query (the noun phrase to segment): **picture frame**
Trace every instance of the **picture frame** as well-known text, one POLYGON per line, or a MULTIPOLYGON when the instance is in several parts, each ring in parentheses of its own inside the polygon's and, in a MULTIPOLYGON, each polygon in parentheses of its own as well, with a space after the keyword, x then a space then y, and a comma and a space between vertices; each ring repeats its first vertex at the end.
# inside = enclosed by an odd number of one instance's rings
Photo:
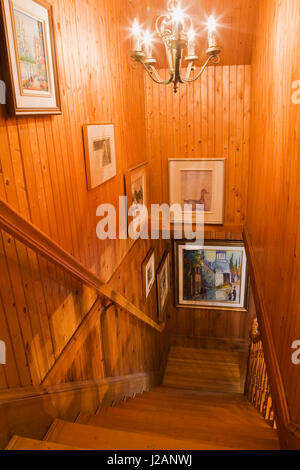
POLYGON ((84 149, 85 155, 87 182, 87 186, 90 191, 116 176, 117 172, 116 163, 115 136, 113 124, 87 124, 83 126, 84 149))
POLYGON ((218 224, 222 225, 224 222, 224 206, 225 184, 225 158, 200 158, 194 159, 179 158, 175 159, 169 159, 169 202, 170 206, 176 204, 178 209, 173 216, 174 222, 182 222, 184 214, 189 215, 192 222, 196 222, 197 210, 203 217, 205 224, 218 224), (190 212, 184 211, 184 204, 189 204, 192 208, 190 212), (201 204, 203 209, 201 211, 201 204))
POLYGON ((165 314, 167 306, 170 293, 170 287, 171 283, 170 276, 170 256, 169 252, 166 252, 163 257, 156 275, 157 295, 158 311, 159 321, 160 323, 165 322, 166 318, 165 314))
POLYGON ((151 248, 142 264, 142 268, 143 290, 143 295, 145 304, 155 283, 156 278, 155 273, 155 252, 154 248, 151 248))
POLYGON ((249 279, 247 265, 247 260, 245 248, 243 243, 239 241, 226 241, 206 240, 203 245, 179 241, 174 241, 175 263, 176 307, 201 308, 209 309, 228 310, 247 311, 248 305, 248 293, 249 279))
POLYGON ((127 205, 128 211, 131 207, 131 214, 128 215, 128 221, 127 219, 128 227, 131 223, 133 232, 142 232, 143 229, 148 222, 148 183, 147 162, 127 171, 125 177, 125 193, 127 197, 127 205))
POLYGON ((48 115, 61 114, 61 106, 58 77, 52 6, 46 0, 0 0, 0 37, 4 47, 1 46, 1 59, 4 65, 3 71, 7 89, 8 112, 13 115, 48 115))

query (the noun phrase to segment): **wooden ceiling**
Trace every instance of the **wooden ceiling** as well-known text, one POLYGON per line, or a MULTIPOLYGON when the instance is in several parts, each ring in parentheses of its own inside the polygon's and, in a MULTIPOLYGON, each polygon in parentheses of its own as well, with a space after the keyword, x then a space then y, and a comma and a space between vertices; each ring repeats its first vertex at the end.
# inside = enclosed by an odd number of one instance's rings
MULTIPOLYGON (((182 6, 193 19, 194 27, 198 34, 197 41, 198 46, 197 48, 199 56, 207 48, 207 33, 205 27, 206 19, 213 13, 218 20, 220 26, 218 29, 218 39, 223 48, 221 60, 221 65, 242 65, 251 63, 253 33, 255 28, 255 19, 257 0, 181 0, 182 6)), ((154 30, 155 21, 156 17, 166 11, 167 0, 149 0, 145 1, 131 0, 130 2, 139 19, 146 26, 154 30)), ((158 67, 165 67, 166 65, 163 49, 158 42, 155 46, 155 55, 158 60, 158 67)))

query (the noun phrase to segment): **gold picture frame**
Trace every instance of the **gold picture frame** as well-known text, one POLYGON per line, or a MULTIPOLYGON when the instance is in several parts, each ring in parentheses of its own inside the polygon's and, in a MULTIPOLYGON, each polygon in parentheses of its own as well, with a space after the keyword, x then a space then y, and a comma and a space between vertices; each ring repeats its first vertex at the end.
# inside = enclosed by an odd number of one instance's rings
POLYGON ((168 302, 170 294, 171 281, 170 274, 171 276, 170 265, 170 253, 166 252, 163 257, 159 268, 157 272, 157 277, 156 275, 157 283, 157 296, 158 310, 159 322, 162 323, 166 321, 165 315, 168 302))
POLYGON ((141 233, 148 222, 148 182, 147 161, 134 168, 127 171, 125 175, 125 191, 127 199, 127 207, 131 212, 127 217, 128 228, 131 225, 133 233, 137 232, 141 233), (139 210, 142 205, 143 211, 139 210))
POLYGON ((115 139, 114 124, 87 124, 83 126, 83 133, 85 156, 87 180, 87 186, 90 191, 95 188, 116 176, 117 173, 116 160, 115 139))
POLYGON ((61 107, 57 66, 55 42, 53 28, 53 17, 52 6, 44 0, 0 0, 1 10, 0 34, 4 47, 1 47, 1 59, 4 65, 3 70, 4 77, 7 87, 7 101, 9 113, 13 115, 42 115, 61 114, 61 107))
POLYGON ((249 280, 246 251, 243 242, 228 240, 207 240, 201 245, 195 245, 195 243, 180 241, 174 241, 175 264, 175 279, 176 307, 185 308, 195 308, 217 310, 230 310, 246 312, 248 308, 249 280))
POLYGON ((144 302, 145 304, 150 294, 155 283, 155 252, 154 248, 151 248, 142 264, 142 268, 143 290, 143 296, 144 302))
POLYGON ((225 158, 194 158, 190 159, 184 158, 171 158, 169 162, 169 204, 174 207, 173 218, 173 222, 180 222, 184 219, 184 215, 189 215, 192 222, 196 222, 197 216, 201 215, 201 222, 203 219, 205 224, 211 224, 222 225, 224 221, 225 185, 225 158), (188 212, 184 209, 184 205, 189 205, 192 209, 188 212))

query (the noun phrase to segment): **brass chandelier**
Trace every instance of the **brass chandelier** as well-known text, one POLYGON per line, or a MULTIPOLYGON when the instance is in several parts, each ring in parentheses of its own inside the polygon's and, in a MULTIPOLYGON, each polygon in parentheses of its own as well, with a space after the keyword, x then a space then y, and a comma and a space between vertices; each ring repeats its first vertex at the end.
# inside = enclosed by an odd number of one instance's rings
POLYGON ((156 32, 163 42, 165 47, 169 70, 169 79, 163 80, 155 67, 156 59, 152 56, 153 46, 153 34, 148 30, 144 32, 136 19, 135 19, 131 29, 131 33, 133 37, 133 45, 131 56, 134 60, 142 65, 152 80, 157 83, 163 85, 173 84, 174 88, 174 93, 178 93, 178 83, 185 84, 196 81, 202 74, 210 62, 217 64, 220 60, 219 55, 221 51, 221 47, 217 45, 215 32, 217 25, 215 18, 212 15, 208 20, 207 24, 208 36, 208 47, 206 50, 207 58, 205 62, 198 72, 192 77, 191 73, 197 71, 195 63, 199 58, 196 53, 196 36, 191 18, 182 10, 180 2, 176 0, 167 0, 167 12, 156 19, 156 32), (187 53, 184 58, 187 65, 185 77, 183 77, 182 70, 183 51, 187 48, 187 53))

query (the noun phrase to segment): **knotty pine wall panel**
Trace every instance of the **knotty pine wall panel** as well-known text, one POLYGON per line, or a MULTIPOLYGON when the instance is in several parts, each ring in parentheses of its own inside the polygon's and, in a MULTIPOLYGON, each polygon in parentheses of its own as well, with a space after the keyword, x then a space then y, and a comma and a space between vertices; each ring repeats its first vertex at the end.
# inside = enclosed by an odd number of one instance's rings
POLYGON ((247 195, 247 182, 249 151, 251 66, 241 66, 226 66, 208 67, 200 79, 196 82, 187 86, 181 85, 178 92, 175 96, 171 87, 158 86, 151 81, 149 77, 145 77, 147 130, 147 149, 151 176, 151 200, 157 203, 168 202, 168 158, 204 158, 225 157, 226 163, 225 224, 241 225, 245 219, 247 195))
MULTIPOLYGON (((104 281, 109 280, 132 246, 129 241, 99 241, 96 237, 96 207, 102 203, 117 204, 119 195, 124 195, 123 175, 126 170, 146 160, 144 74, 142 70, 133 70, 129 56, 130 44, 127 40, 127 20, 136 16, 139 6, 115 0, 52 0, 60 86, 62 103, 62 116, 8 117, 5 106, 0 105, 0 196, 94 272, 104 281), (82 132, 83 123, 109 123, 115 124, 117 176, 94 190, 87 192, 82 132)), ((5 341, 7 346, 7 366, 0 366, 0 388, 11 388, 40 383, 57 359, 65 346, 95 301, 95 293, 83 286, 2 231, 0 235, 0 339, 5 341)), ((66 377, 60 380, 101 377, 104 373, 100 334, 98 329, 92 335, 66 377)), ((133 272, 128 291, 139 288, 133 272)), ((127 315, 124 329, 130 333, 131 323, 127 315)), ((120 271, 126 284, 127 271, 120 271)), ((112 336, 116 332, 107 328, 106 334, 112 336)), ((136 324, 136 330, 140 331, 141 325, 136 324)), ((147 337, 149 328, 142 332, 147 337)), ((140 250, 138 242, 133 249, 140 250)), ((112 355, 111 362, 118 359, 112 355)), ((144 254, 142 250, 139 262, 144 254)))
POLYGON ((300 426, 300 399, 299 395, 300 377, 300 367, 291 363, 291 346, 293 341, 300 339, 300 302, 299 297, 300 275, 300 220, 299 216, 300 212, 300 105, 292 103, 293 82, 300 79, 300 4, 298 0, 283 2, 276 0, 259 1, 257 32, 253 54, 252 77, 253 86, 250 165, 247 219, 247 226, 258 276, 257 283, 265 304, 267 319, 269 323, 276 356, 282 378, 292 422, 300 426))

